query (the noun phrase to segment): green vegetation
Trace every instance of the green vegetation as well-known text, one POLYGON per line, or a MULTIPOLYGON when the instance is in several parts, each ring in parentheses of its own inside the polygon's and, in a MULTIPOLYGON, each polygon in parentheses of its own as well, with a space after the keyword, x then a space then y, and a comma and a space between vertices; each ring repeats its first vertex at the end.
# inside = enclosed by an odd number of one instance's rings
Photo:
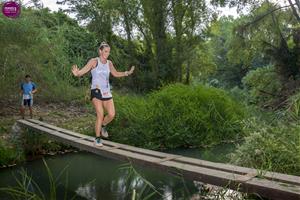
POLYGON ((118 96, 115 98, 116 106, 118 109, 116 119, 113 123, 110 130, 113 134, 113 139, 118 142, 131 144, 144 147, 156 148, 197 147, 215 145, 227 141, 234 141, 242 137, 241 126, 240 122, 246 116, 244 108, 238 103, 234 101, 222 90, 210 87, 200 86, 188 86, 180 84, 166 86, 160 90, 149 94, 145 97, 129 96, 118 96))
MULTIPOLYGON (((47 173, 49 180, 49 187, 48 185, 49 190, 47 193, 41 189, 41 188, 38 182, 37 182, 23 169, 19 171, 20 178, 16 177, 15 176, 15 180, 17 184, 15 187, 10 187, 0 188, 0 191, 8 194, 14 199, 19 200, 23 200, 24 198, 28 199, 39 200, 43 200, 52 199, 50 200, 62 199, 62 197, 58 197, 57 195, 57 191, 59 183, 61 176, 65 174, 65 182, 63 186, 67 188, 68 180, 68 173, 66 173, 66 171, 67 167, 65 167, 55 178, 45 160, 43 160, 47 173)), ((75 195, 71 198, 68 195, 68 190, 66 189, 65 190, 63 199, 65 200, 70 199, 75 199, 75 195)))
POLYGON ((287 125, 282 123, 277 123, 273 125, 265 123, 257 122, 255 119, 246 121, 245 130, 248 136, 245 137, 245 141, 240 145, 238 145, 236 151, 232 154, 231 158, 231 162, 238 165, 243 166, 252 167, 256 169, 263 170, 274 171, 284 173, 288 173, 300 176, 300 153, 300 126, 293 124, 287 125))
POLYGON ((4 141, 2 140, 0 140, 0 166, 6 165, 13 164, 15 163, 18 157, 18 154, 15 149, 4 141))
POLYGON ((252 70, 244 77, 242 81, 249 93, 249 95, 248 93, 250 103, 263 106, 270 106, 274 103, 274 99, 279 96, 279 93, 281 89, 281 85, 277 75, 273 66, 265 66, 267 67, 263 67, 252 70))

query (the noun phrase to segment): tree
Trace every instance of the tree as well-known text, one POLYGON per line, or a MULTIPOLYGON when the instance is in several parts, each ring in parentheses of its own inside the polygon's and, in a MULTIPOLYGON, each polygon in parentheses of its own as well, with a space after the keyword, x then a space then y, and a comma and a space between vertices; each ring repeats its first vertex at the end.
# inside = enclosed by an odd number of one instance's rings
POLYGON ((251 46, 256 45, 258 49, 271 59, 271 63, 274 65, 282 84, 281 97, 280 101, 284 101, 289 96, 295 92, 299 87, 300 64, 299 59, 300 59, 299 42, 299 22, 295 16, 291 9, 283 10, 277 5, 266 2, 255 10, 252 15, 248 17, 248 22, 243 24, 238 28, 237 33, 248 42, 251 46), (259 16, 264 16, 263 18, 259 16))
POLYGON ((183 74, 183 65, 186 61, 186 73, 185 75, 186 79, 185 81, 188 85, 190 78, 190 65, 193 53, 200 42, 200 35, 204 28, 209 22, 209 11, 206 6, 205 1, 193 0, 171 0, 171 9, 172 13, 171 17, 174 31, 175 31, 174 42, 175 40, 175 52, 173 64, 177 72, 177 81, 182 82, 183 74))

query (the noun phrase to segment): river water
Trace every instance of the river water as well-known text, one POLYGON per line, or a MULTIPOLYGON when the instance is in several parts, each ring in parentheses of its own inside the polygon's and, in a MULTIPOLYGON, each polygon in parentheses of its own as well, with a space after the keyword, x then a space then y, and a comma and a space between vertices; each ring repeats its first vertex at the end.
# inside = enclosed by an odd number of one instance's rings
MULTIPOLYGON (((116 200, 131 199, 135 191, 137 199, 162 199, 166 200, 179 199, 190 199, 199 197, 199 194, 204 195, 203 188, 203 184, 195 181, 185 180, 178 176, 172 175, 145 167, 135 166, 122 162, 105 158, 100 156, 85 152, 78 152, 61 155, 47 156, 42 159, 31 161, 18 166, 4 169, 0 169, 0 188, 16 186, 16 179, 21 180, 24 175, 20 175, 25 172, 39 186, 45 196, 50 194, 49 178, 44 161, 46 162, 54 178, 57 178, 56 187, 57 199, 63 199, 67 195, 66 199, 83 199, 94 200, 98 199, 111 200, 116 200)), ((205 149, 180 149, 170 150, 166 152, 178 154, 218 162, 228 162, 226 155, 234 150, 233 144, 224 144, 213 148, 205 149)), ((0 194, 0 200, 11 199, 8 194, 2 191, 0 194)), ((29 191, 38 191, 32 181, 27 187, 29 191)))

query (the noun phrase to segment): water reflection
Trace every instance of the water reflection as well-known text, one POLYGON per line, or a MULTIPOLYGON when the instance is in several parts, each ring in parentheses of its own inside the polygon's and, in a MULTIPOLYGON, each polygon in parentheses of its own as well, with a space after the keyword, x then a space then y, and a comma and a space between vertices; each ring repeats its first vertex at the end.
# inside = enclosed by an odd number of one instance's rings
POLYGON ((125 199, 127 187, 125 183, 125 179, 126 175, 122 174, 119 178, 115 178, 118 180, 112 180, 111 183, 110 192, 114 194, 116 194, 116 198, 117 200, 121 199, 125 199))
MULTIPOLYGON (((134 170, 130 168, 124 169, 120 169, 121 162, 111 160, 87 153, 81 152, 79 153, 69 154, 62 156, 47 157, 46 161, 53 174, 59 174, 65 166, 69 166, 68 170, 68 177, 69 181, 67 187, 59 187, 57 192, 59 199, 63 199, 66 190, 68 193, 68 199, 76 195, 75 199, 98 200, 96 199, 115 200, 122 200, 131 199, 133 190, 135 190, 137 199, 144 199, 147 195, 152 197, 148 199, 160 200, 187 199, 195 200, 200 199, 219 199, 230 200, 243 199, 242 195, 234 191, 212 186, 205 185, 198 181, 193 181, 183 180, 182 178, 146 168, 135 166, 134 170)), ((49 179, 42 160, 38 160, 33 162, 29 162, 22 166, 32 177, 39 185, 47 197, 49 190, 49 179)), ((4 187, 8 185, 16 185, 12 175, 22 168, 18 167, 0 170, 0 187, 4 187)), ((7 199, 7 197, 0 193, 0 199, 7 199)), ((63 180, 59 180, 58 185, 65 185, 63 180)))
POLYGON ((84 185, 79 185, 75 192, 78 196, 83 197, 88 200, 97 200, 97 197, 96 186, 95 182, 90 182, 92 183, 88 183, 84 185))
POLYGON ((167 185, 164 185, 163 190, 163 200, 172 200, 173 198, 173 192, 171 187, 167 185))

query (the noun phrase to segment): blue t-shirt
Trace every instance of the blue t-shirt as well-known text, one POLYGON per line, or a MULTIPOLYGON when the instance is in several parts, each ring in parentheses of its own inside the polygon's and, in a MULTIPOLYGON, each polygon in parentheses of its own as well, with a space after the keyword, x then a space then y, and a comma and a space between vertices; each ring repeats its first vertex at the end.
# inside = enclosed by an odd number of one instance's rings
POLYGON ((29 83, 22 83, 21 86, 21 90, 23 91, 23 95, 30 96, 31 96, 30 93, 31 92, 36 88, 36 87, 35 83, 31 82, 27 82, 29 83))

